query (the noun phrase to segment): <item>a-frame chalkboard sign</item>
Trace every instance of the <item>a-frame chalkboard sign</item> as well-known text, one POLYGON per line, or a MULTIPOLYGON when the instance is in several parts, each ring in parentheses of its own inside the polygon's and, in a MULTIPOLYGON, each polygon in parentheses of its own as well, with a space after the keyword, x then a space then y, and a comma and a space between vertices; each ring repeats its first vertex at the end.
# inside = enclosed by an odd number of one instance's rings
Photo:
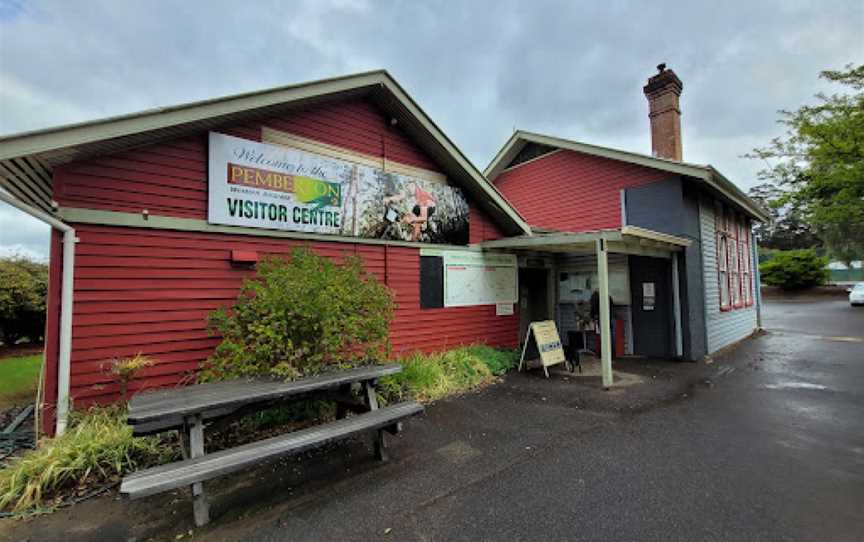
POLYGON ((557 329, 555 322, 551 320, 545 321, 531 322, 528 327, 523 347, 518 370, 521 371, 524 363, 527 368, 525 357, 529 344, 532 339, 535 343, 540 356, 540 360, 546 377, 549 378, 548 367, 561 363, 567 363, 566 357, 563 348, 557 329))

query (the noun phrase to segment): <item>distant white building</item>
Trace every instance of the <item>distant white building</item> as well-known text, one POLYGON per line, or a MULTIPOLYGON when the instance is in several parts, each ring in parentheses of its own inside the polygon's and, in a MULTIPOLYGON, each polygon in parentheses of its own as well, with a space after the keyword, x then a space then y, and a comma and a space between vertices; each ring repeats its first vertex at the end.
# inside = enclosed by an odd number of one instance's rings
MULTIPOLYGON (((850 268, 844 262, 834 261, 828 264, 827 267, 829 270, 836 271, 834 270, 840 271, 849 270, 850 268)), ((862 260, 851 261, 851 270, 852 269, 862 269, 862 260)))

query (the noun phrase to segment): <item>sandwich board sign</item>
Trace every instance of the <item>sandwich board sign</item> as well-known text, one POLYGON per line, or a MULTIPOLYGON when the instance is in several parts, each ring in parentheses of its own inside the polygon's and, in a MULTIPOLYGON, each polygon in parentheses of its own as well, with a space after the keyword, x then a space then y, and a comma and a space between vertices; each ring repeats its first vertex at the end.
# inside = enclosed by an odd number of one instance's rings
POLYGON ((548 367, 561 363, 566 363, 566 359, 561 341, 558 333, 556 323, 552 320, 533 322, 529 324, 520 360, 519 369, 521 371, 523 363, 526 363, 525 356, 529 342, 533 336, 540 356, 540 360, 544 370, 545 376, 549 378, 548 367))

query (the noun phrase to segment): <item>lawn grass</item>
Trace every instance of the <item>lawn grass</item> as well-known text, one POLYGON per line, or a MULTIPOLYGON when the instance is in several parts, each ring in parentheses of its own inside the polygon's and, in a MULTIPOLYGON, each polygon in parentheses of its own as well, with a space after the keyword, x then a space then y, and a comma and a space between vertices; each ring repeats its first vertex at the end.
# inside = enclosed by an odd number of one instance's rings
POLYGON ((0 359, 0 408, 11 406, 22 401, 34 401, 40 373, 42 360, 42 354, 30 355, 0 359))

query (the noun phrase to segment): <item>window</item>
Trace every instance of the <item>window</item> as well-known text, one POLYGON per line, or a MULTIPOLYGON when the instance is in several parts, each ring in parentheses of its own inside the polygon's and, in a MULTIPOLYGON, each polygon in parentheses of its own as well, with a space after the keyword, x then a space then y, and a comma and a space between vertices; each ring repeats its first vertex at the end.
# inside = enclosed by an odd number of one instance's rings
POLYGON ((726 224, 722 206, 717 205, 715 216, 715 228, 717 251, 718 284, 720 300, 720 310, 728 310, 731 308, 730 301, 729 276, 728 269, 728 237, 725 230, 726 224))
POLYGON ((420 303, 421 309, 440 308, 444 307, 444 281, 443 258, 439 256, 421 256, 420 261, 420 303))
POLYGON ((717 263, 718 285, 720 301, 720 310, 725 311, 752 306, 753 302, 752 256, 750 248, 750 225, 747 219, 739 217, 721 205, 717 204, 715 214, 715 221, 717 252, 717 263))
POLYGON ((739 244, 738 239, 738 233, 735 218, 731 213, 727 215, 727 234, 729 238, 729 245, 727 249, 728 256, 729 279, 732 305, 733 309, 742 307, 741 277, 739 244))
POLYGON ((753 283, 752 260, 752 253, 750 241, 750 222, 746 219, 742 219, 739 225, 739 240, 741 253, 740 257, 742 272, 742 286, 744 302, 744 306, 749 307, 753 305, 753 283))

